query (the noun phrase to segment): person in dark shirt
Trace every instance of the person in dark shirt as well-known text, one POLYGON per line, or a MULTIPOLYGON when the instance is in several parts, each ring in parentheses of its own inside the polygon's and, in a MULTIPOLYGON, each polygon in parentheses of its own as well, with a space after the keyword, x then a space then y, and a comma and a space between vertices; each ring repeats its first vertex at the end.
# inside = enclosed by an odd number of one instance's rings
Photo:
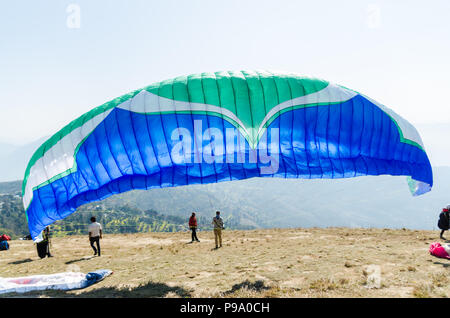
POLYGON ((49 257, 53 257, 50 252, 50 231, 48 225, 42 232, 42 241, 38 242, 37 244, 37 248, 38 254, 40 258, 45 258, 45 256, 49 257))
POLYGON ((449 230, 450 224, 450 205, 447 205, 447 207, 443 209, 439 216, 438 226, 441 230, 440 237, 441 239, 445 240, 445 237, 443 237, 444 232, 447 230, 449 230))

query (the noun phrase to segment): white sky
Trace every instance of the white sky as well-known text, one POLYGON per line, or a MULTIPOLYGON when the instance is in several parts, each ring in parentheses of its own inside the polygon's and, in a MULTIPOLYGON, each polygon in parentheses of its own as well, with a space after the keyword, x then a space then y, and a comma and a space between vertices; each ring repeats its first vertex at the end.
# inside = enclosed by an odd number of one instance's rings
MULTIPOLYGON (((54 133, 79 115, 111 99, 151 83, 179 75, 207 71, 251 69, 283 70, 322 78, 356 90, 373 98, 393 109, 412 123, 450 123, 450 107, 448 99, 450 84, 450 1, 332 1, 265 1, 261 0, 193 1, 184 0, 134 1, 31 1, 0 1, 0 142, 26 143, 54 133), (80 10, 80 28, 70 28, 74 15, 69 4, 75 4, 80 10)), ((434 134, 446 144, 448 136, 434 134)))

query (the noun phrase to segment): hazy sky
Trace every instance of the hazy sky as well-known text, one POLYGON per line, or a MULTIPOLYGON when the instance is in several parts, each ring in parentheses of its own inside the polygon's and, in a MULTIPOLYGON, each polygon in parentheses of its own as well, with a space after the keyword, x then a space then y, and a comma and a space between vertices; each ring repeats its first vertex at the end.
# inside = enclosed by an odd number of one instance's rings
POLYGON ((254 69, 283 70, 318 77, 347 86, 371 97, 391 108, 413 123, 450 123, 449 91, 450 87, 450 1, 333 1, 274 1, 252 0, 158 1, 67 1, 55 0, 39 1, 0 1, 0 142, 25 143, 53 133, 81 114, 111 99, 154 82, 180 75, 208 71, 254 69))

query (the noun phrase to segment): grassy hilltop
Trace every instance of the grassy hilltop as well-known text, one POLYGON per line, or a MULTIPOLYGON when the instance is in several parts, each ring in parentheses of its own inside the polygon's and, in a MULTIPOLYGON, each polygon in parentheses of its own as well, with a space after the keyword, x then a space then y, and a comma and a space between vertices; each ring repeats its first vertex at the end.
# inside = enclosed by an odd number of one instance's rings
MULTIPOLYGON (((70 236, 53 238, 52 245, 53 258, 39 259, 32 241, 11 241, 11 250, 0 252, 1 277, 13 277, 69 271, 80 271, 86 273, 93 270, 106 268, 114 271, 113 275, 87 289, 72 291, 47 291, 19 295, 29 297, 231 297, 450 297, 450 261, 433 257, 428 253, 429 243, 439 240, 437 231, 423 231, 382 229, 314 228, 274 229, 244 231, 224 230, 224 247, 213 251, 214 239, 211 231, 199 233, 200 243, 189 244, 190 232, 123 234, 106 234, 102 242, 102 256, 94 258, 86 236, 70 236), (379 271, 380 281, 372 278, 379 271)), ((10 294, 2 297, 18 296, 10 294)))

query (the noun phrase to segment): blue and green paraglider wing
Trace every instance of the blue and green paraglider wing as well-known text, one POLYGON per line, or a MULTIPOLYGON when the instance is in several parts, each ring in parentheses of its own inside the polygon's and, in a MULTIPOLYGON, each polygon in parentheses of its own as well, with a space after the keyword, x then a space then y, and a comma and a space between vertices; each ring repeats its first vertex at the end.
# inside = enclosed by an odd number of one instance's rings
POLYGON ((343 178, 382 174, 410 176, 410 184, 413 194, 418 195, 430 191, 432 184, 432 170, 419 134, 413 126, 390 109, 363 95, 349 89, 321 80, 280 73, 243 71, 207 73, 179 77, 154 84, 110 101, 77 118, 41 145, 29 162, 23 182, 23 201, 31 234, 34 239, 46 226, 71 214, 81 205, 133 189, 146 189, 218 182, 260 177, 303 178, 343 178))

